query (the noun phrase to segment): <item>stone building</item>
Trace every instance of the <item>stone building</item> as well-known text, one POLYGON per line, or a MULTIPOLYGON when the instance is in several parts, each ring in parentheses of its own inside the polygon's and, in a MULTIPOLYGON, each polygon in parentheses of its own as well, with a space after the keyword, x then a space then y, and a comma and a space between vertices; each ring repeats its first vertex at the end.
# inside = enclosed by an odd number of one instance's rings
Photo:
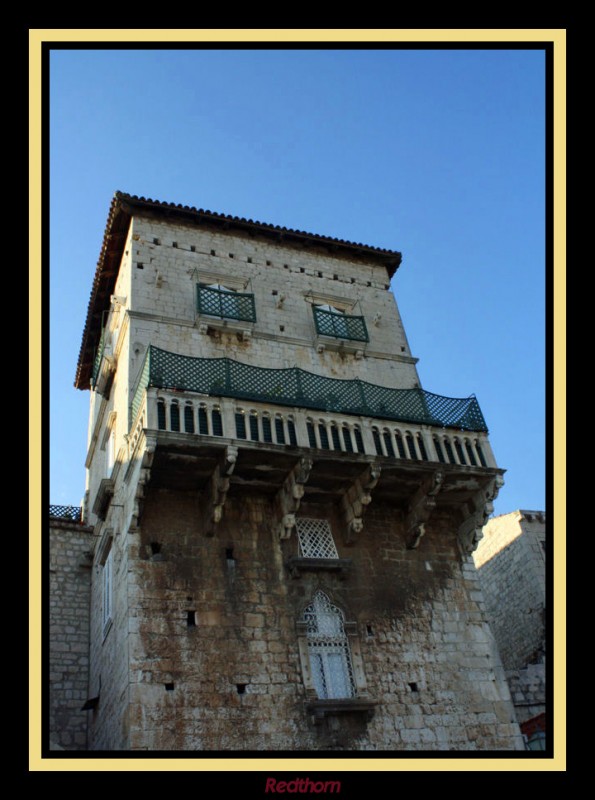
POLYGON ((473 556, 478 571, 485 602, 487 617, 496 639, 511 692, 518 720, 531 749, 544 749, 546 728, 546 517, 543 511, 519 510, 490 519, 484 528, 484 536, 473 556))
POLYGON ((401 253, 118 193, 112 201, 88 310, 74 385, 91 393, 84 522, 93 529, 87 747, 96 750, 316 751, 327 750, 511 750, 524 748, 501 663, 485 614, 471 556, 502 480, 477 400, 444 398, 422 389, 390 283, 401 261, 401 253))
POLYGON ((51 749, 86 749, 88 713, 81 709, 88 699, 89 655, 90 575, 94 545, 93 528, 83 525, 79 508, 50 505, 49 568, 49 703, 49 740, 51 749))

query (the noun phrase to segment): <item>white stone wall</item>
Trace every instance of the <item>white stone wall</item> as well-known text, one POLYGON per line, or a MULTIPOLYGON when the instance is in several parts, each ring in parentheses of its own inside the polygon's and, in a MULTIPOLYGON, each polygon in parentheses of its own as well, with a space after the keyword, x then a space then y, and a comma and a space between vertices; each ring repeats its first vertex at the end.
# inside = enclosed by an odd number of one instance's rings
MULTIPOLYGON (((418 376, 393 295, 388 289, 389 278, 385 268, 330 256, 324 251, 294 248, 246 236, 241 237, 143 219, 134 219, 133 227, 131 278, 133 346, 151 344, 178 353, 208 357, 229 356, 255 365, 278 368, 296 366, 321 374, 343 378, 359 377, 374 383, 401 388, 418 386, 418 376), (217 339, 198 332, 196 315, 196 284, 200 281, 225 282, 226 277, 246 282, 244 291, 255 294, 257 320, 249 343, 238 342, 235 334, 217 339), (370 340, 365 347, 365 359, 328 351, 318 355, 314 348, 315 331, 311 304, 305 297, 313 292, 318 302, 337 300, 357 303, 351 313, 365 317, 370 340)), ((141 352, 131 368, 133 382, 144 356, 141 352)))

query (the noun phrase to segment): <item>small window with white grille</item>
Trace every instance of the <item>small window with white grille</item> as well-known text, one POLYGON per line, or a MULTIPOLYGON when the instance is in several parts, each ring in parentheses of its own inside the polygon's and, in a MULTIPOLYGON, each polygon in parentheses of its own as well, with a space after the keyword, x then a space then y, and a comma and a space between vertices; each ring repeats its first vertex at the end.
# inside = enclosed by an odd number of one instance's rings
POLYGON ((301 556, 305 558, 330 559, 338 559, 339 557, 332 535, 331 529, 328 521, 320 519, 300 518, 296 520, 297 526, 297 530, 301 556))
POLYGON ((309 605, 305 608, 303 619, 306 624, 306 631, 312 683, 319 699, 337 699, 354 697, 356 693, 350 648, 344 625, 344 615, 338 607, 332 604, 325 593, 318 591, 309 605))

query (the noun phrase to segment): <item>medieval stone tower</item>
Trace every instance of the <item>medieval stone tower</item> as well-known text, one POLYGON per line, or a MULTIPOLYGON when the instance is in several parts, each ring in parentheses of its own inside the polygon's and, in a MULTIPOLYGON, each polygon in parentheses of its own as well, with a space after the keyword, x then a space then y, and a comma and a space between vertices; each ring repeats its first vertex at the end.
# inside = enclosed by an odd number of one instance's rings
POLYGON ((93 285, 75 383, 91 395, 84 522, 92 532, 88 748, 101 750, 284 751, 359 750, 509 750, 523 747, 499 656, 487 624, 471 555, 502 480, 487 438, 486 425, 475 397, 454 400, 423 391, 389 283, 402 259, 397 252, 118 193, 112 203, 93 285))

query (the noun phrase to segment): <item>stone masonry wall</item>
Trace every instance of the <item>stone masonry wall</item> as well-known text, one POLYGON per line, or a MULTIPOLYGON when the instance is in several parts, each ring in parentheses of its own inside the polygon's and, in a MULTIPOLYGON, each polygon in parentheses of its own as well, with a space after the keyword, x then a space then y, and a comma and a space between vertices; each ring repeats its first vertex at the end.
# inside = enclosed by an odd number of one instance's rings
POLYGON ((543 514, 536 512, 516 511, 490 520, 484 529, 484 535, 474 556, 484 596, 489 620, 506 670, 519 670, 531 662, 537 662, 543 657, 545 632, 545 550, 542 544, 545 540, 545 523, 543 514))
POLYGON ((89 615, 91 559, 87 556, 92 551, 93 539, 91 529, 77 523, 51 518, 50 527, 49 638, 49 724, 50 746, 68 750, 84 750, 87 746, 87 729, 88 713, 80 710, 87 699, 89 667, 89 615))
POLYGON ((450 520, 442 515, 431 522, 418 550, 406 550, 402 524, 392 508, 371 505, 366 515, 364 531, 352 547, 343 546, 340 520, 333 507, 303 504, 299 515, 329 518, 340 555, 354 560, 346 578, 319 571, 292 578, 284 562, 298 551, 296 538, 280 543, 272 530, 270 501, 266 496, 234 497, 231 491, 217 534, 210 539, 201 534, 196 494, 153 489, 147 494, 140 531, 128 534, 129 650, 130 709, 128 734, 125 740, 109 707, 100 707, 96 723, 106 732, 96 743, 117 742, 133 750, 374 750, 522 750, 522 742, 498 654, 486 620, 473 562, 460 558, 450 520), (348 713, 315 725, 305 707, 305 693, 295 625, 316 590, 321 589, 343 610, 347 621, 356 623, 369 695, 378 704, 370 722, 360 713, 348 713))
POLYGON ((344 378, 359 377, 368 381, 406 388, 418 385, 417 373, 393 294, 388 290, 389 278, 384 267, 332 256, 325 250, 295 248, 254 237, 239 236, 140 218, 133 222, 131 281, 133 332, 131 336, 133 351, 141 344, 142 350, 131 364, 131 391, 148 343, 180 353, 210 357, 228 356, 260 366, 283 368, 297 366, 323 374, 344 378), (250 342, 239 342, 235 334, 212 337, 199 333, 196 324, 196 285, 201 281, 225 283, 226 277, 245 282, 244 291, 254 293, 257 319, 250 342), (365 348, 367 358, 359 360, 327 350, 318 354, 313 346, 315 334, 311 301, 313 292, 317 302, 332 302, 334 297, 347 302, 359 301, 352 313, 364 316, 370 339, 365 348))
POLYGON ((116 519, 108 519, 111 528, 104 525, 98 544, 109 530, 113 535, 111 548, 112 556, 112 611, 110 623, 103 625, 103 567, 96 558, 94 562, 92 590, 90 696, 100 698, 96 709, 90 713, 89 728, 90 748, 96 750, 116 750, 127 749, 128 737, 128 689, 129 675, 128 642, 129 623, 128 618, 128 548, 126 538, 116 519))
POLYGON ((518 721, 521 725, 526 721, 546 711, 546 667, 544 663, 530 664, 524 669, 507 671, 506 674, 518 721))

